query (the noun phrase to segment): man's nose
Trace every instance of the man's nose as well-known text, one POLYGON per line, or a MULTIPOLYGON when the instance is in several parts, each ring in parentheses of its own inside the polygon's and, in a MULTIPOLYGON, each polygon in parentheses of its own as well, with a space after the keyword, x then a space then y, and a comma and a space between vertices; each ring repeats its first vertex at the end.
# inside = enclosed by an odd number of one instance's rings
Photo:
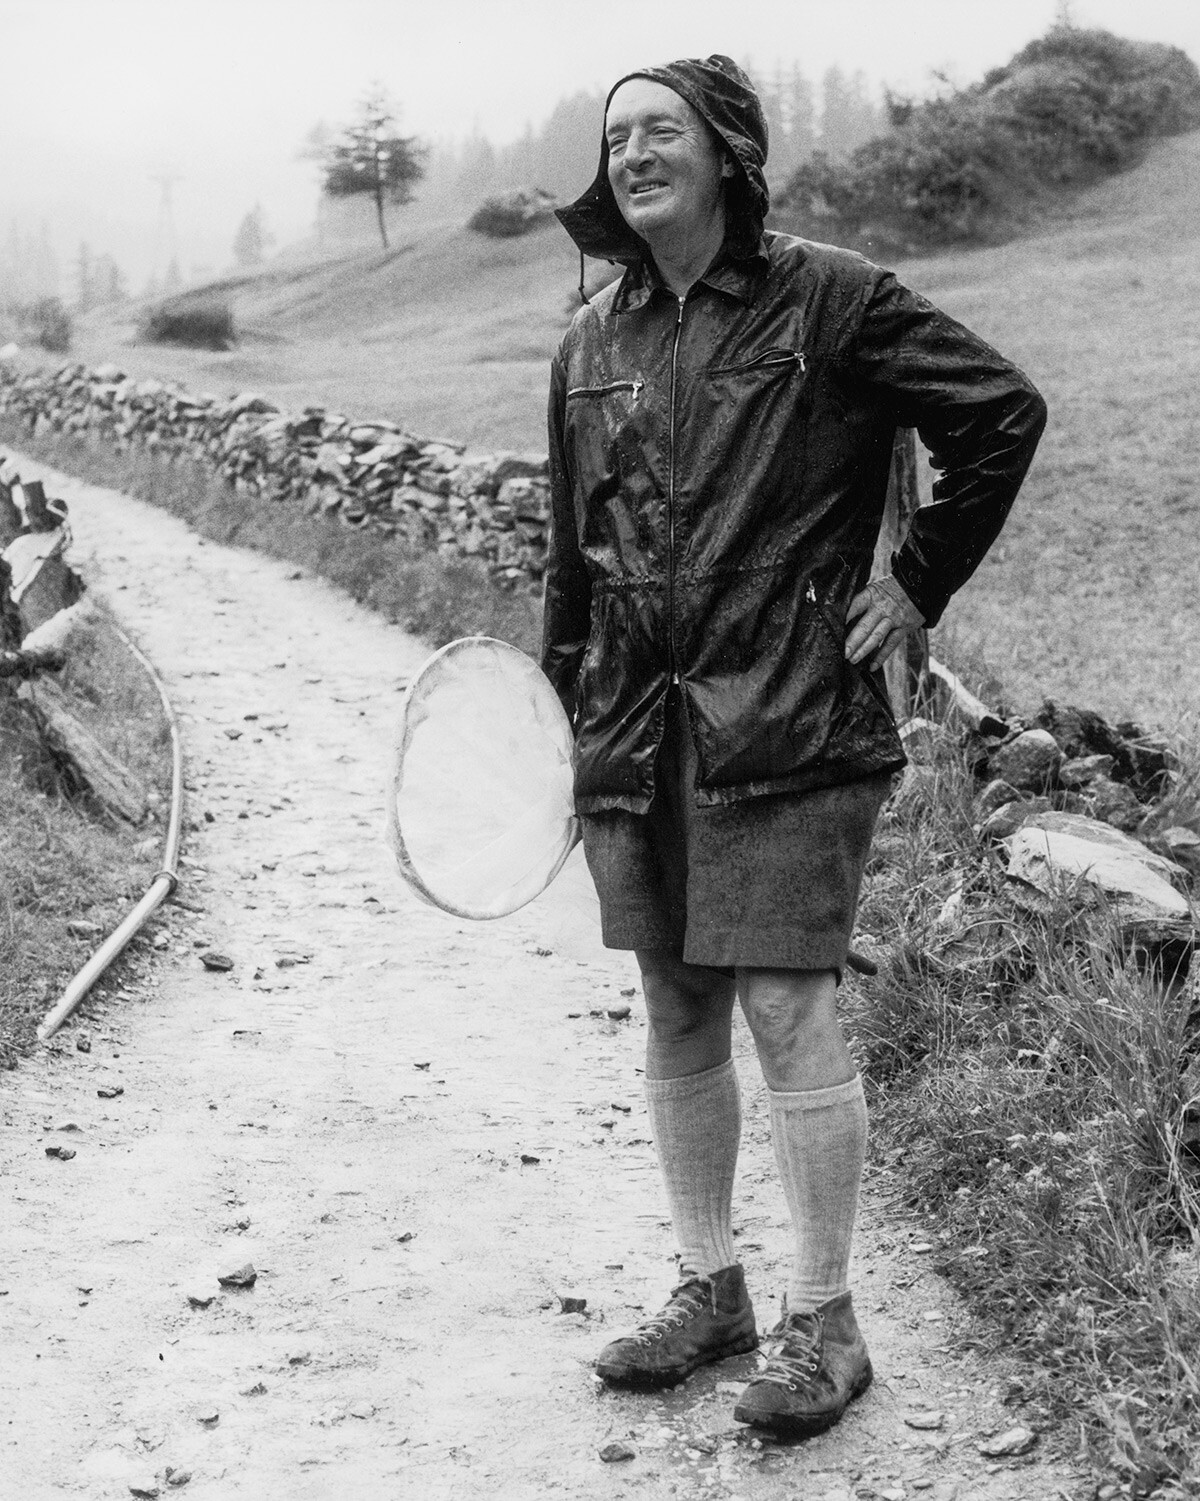
POLYGON ((651 157, 648 134, 636 127, 631 133, 627 142, 624 153, 623 164, 627 169, 636 170, 650 161, 651 157))

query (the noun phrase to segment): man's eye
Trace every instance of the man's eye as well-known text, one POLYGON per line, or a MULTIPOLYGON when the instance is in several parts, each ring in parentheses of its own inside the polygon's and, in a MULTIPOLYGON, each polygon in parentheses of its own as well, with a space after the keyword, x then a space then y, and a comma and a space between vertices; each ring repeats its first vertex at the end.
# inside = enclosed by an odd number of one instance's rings
POLYGON ((623 151, 627 143, 627 139, 623 137, 610 137, 608 143, 610 152, 618 152, 623 151))

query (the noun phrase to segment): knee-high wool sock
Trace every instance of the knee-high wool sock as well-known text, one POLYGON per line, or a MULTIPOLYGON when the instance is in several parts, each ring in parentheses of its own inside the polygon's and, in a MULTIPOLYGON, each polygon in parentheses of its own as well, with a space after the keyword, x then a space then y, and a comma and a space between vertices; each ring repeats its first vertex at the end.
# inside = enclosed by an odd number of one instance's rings
POLYGON ((741 1129, 740 1097, 732 1060, 699 1074, 670 1079, 646 1079, 645 1084, 650 1121, 679 1250, 682 1275, 708 1275, 736 1262, 731 1219, 732 1193, 741 1129))
POLYGON ((852 1238, 865 1153, 867 1125, 865 1099, 860 1075, 848 1082, 823 1089, 799 1092, 769 1092, 771 1128, 776 1157, 796 1236, 796 1250, 788 1291, 788 1312, 806 1312, 846 1290, 852 1238))

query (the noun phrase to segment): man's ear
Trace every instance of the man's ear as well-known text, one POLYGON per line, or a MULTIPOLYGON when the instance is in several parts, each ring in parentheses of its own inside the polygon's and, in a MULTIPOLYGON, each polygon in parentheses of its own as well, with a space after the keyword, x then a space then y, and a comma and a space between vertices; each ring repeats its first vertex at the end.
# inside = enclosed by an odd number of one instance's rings
POLYGON ((726 156, 721 163, 721 178, 733 178, 736 169, 735 165, 731 157, 726 156))

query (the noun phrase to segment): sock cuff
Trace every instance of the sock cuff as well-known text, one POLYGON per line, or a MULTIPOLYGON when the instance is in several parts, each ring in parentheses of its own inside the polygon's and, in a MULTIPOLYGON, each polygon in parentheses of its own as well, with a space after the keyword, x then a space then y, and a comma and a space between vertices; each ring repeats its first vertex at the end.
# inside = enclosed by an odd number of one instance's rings
POLYGON ((646 1077, 644 1081, 647 1096, 655 1100, 682 1099, 697 1095, 724 1084, 727 1079, 736 1087, 737 1079, 732 1058, 722 1064, 696 1074, 664 1079, 646 1077))
POLYGON ((865 1100, 861 1074, 856 1074, 852 1079, 841 1084, 814 1090, 790 1092, 767 1090, 771 1108, 788 1111, 806 1111, 817 1110, 865 1100))

